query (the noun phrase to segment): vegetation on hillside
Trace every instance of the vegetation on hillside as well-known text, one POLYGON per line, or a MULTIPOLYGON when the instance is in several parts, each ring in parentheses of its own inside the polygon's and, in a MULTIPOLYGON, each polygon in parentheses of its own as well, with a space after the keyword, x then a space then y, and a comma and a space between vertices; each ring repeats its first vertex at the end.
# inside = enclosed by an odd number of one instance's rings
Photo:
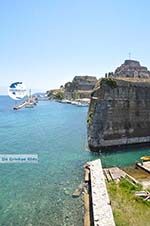
POLYGON ((49 99, 53 99, 60 100, 64 99, 64 91, 62 89, 58 89, 56 90, 52 90, 48 92, 47 93, 48 98, 49 96, 49 99))
POLYGON ((115 80, 111 78, 102 78, 100 81, 100 86, 104 84, 105 84, 112 88, 116 88, 117 86, 117 84, 115 80))
POLYGON ((60 91, 58 91, 54 96, 54 98, 60 100, 64 99, 64 92, 60 91))
POLYGON ((87 123, 89 126, 92 125, 93 122, 94 114, 96 106, 96 102, 97 101, 93 100, 92 101, 90 104, 90 105, 87 118, 87 123))

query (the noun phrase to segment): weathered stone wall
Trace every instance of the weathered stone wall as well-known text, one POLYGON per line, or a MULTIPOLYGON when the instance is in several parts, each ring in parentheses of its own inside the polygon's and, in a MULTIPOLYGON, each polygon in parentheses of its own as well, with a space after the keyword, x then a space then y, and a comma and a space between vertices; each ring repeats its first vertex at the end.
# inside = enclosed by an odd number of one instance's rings
POLYGON ((92 90, 94 87, 97 81, 96 77, 90 76, 75 76, 73 80, 71 81, 73 82, 69 82, 65 84, 65 90, 67 91, 71 91, 71 92, 75 90, 92 90))
POLYGON ((120 79, 113 79, 113 81, 105 82, 109 79, 104 79, 98 83, 100 84, 92 94, 91 104, 90 105, 88 117, 88 141, 90 149, 101 149, 107 147, 149 142, 150 142, 150 81, 148 78, 146 81, 141 79, 137 81, 133 79, 131 81, 120 79))
POLYGON ((92 92, 94 88, 97 81, 96 77, 92 76, 75 76, 72 81, 73 82, 67 82, 63 87, 62 85, 59 89, 55 89, 47 91, 47 96, 48 94, 49 99, 60 99, 61 96, 61 99, 75 99, 90 98, 92 92))
POLYGON ((128 77, 137 78, 135 77, 140 78, 150 78, 150 71, 148 71, 147 67, 145 67, 141 66, 139 62, 134 60, 125 60, 125 61, 121 66, 117 68, 113 74, 116 77, 128 77))
POLYGON ((64 93, 66 99, 71 99, 86 98, 90 98, 91 93, 94 88, 97 81, 96 77, 90 76, 75 76, 71 83, 70 82, 66 83, 64 87, 65 91, 65 95, 64 93))

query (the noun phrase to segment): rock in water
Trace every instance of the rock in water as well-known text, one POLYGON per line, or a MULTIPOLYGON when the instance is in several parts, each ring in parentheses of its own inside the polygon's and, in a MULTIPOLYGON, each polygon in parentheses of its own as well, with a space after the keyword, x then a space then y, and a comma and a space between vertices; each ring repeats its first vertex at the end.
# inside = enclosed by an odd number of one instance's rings
POLYGON ((72 195, 72 197, 76 198, 80 196, 83 190, 83 184, 82 182, 74 192, 72 195))

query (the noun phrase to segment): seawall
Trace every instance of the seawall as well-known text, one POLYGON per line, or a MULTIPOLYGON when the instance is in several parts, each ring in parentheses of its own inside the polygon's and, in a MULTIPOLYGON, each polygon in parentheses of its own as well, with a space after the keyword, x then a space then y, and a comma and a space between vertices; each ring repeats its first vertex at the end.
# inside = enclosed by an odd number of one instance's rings
POLYGON ((114 147, 122 147, 130 145, 141 144, 146 144, 150 143, 150 83, 150 79, 122 78, 107 78, 99 80, 97 86, 93 92, 89 109, 88 118, 88 143, 91 150, 97 150, 114 147))

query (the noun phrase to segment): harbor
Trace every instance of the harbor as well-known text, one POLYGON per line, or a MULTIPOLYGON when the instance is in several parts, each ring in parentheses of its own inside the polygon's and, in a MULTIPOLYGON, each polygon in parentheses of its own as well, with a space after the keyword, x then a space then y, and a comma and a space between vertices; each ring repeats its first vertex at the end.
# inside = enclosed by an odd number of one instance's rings
POLYGON ((0 92, 0 226, 150 226, 150 50, 150 40, 149 17, 150 1, 80 1, 61 1, 39 0, 9 1, 0 1, 0 23, 1 27, 0 44, 1 75, 0 92))

